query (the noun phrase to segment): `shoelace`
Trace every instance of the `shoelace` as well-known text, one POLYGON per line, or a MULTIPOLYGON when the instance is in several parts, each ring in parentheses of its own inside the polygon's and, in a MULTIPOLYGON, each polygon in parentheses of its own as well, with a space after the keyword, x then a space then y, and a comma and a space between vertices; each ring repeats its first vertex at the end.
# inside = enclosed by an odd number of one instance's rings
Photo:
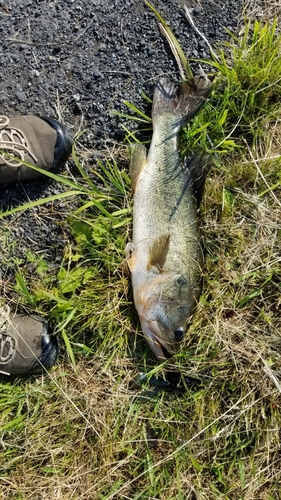
POLYGON ((11 359, 14 353, 14 346, 11 337, 4 334, 0 333, 0 362, 4 363, 11 359))
POLYGON ((13 340, 10 336, 5 333, 7 324, 9 320, 10 312, 10 306, 0 307, 0 362, 4 363, 8 361, 12 357, 14 353, 14 345, 13 340))
POLYGON ((25 159, 28 154, 32 159, 34 163, 37 163, 37 159, 32 153, 28 147, 26 139, 22 131, 14 128, 8 129, 7 128, 10 122, 9 117, 0 114, 0 162, 4 163, 8 166, 13 167, 19 167, 25 159))

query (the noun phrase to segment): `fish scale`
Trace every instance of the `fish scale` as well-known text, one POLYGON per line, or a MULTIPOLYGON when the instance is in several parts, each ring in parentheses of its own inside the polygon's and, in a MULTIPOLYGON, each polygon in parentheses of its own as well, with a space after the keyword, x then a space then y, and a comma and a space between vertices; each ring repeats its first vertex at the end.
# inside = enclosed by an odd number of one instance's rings
MULTIPOLYGON (((169 137, 173 129, 169 127, 162 127, 162 119, 156 128, 156 135, 152 142, 146 165, 142 170, 134 194, 133 220, 138 220, 134 227, 133 242, 138 249, 141 260, 148 260, 149 249, 152 243, 164 234, 170 234, 170 246, 165 266, 170 268, 173 261, 178 259, 178 255, 182 254, 189 259, 189 253, 202 256, 201 245, 198 239, 198 210, 197 203, 190 185, 185 190, 186 175, 180 170, 177 137, 174 137, 162 145, 163 138, 169 137), (192 251, 187 251, 186 246, 192 244, 192 251), (184 195, 180 203, 178 203, 184 189, 184 195)), ((169 122, 169 116, 163 117, 169 122)))

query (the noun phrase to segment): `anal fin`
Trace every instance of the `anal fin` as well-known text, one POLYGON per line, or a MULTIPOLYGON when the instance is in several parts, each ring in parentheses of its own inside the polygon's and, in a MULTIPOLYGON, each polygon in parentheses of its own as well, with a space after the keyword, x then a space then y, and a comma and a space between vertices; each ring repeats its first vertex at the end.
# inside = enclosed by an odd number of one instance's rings
POLYGON ((144 145, 140 144, 135 144, 132 148, 131 160, 129 172, 132 182, 133 188, 133 190, 136 184, 137 180, 137 179, 141 171, 146 163, 147 156, 146 155, 146 149, 144 145))

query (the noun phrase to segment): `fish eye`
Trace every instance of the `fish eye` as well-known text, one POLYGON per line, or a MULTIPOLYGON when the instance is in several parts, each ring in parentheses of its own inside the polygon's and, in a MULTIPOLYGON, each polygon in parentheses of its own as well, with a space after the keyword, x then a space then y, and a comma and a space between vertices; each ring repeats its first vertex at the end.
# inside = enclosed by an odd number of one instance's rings
POLYGON ((181 326, 181 328, 177 328, 174 333, 176 341, 181 341, 184 335, 184 330, 181 326))
POLYGON ((188 283, 187 282, 185 278, 181 275, 179 275, 178 277, 177 275, 176 282, 176 283, 179 287, 184 286, 188 283))

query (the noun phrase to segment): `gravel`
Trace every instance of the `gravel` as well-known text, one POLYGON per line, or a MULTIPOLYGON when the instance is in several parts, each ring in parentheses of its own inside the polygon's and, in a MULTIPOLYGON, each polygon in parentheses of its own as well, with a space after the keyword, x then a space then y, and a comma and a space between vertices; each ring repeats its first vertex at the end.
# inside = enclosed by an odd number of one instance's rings
MULTIPOLYGON (((141 94, 152 96, 154 83, 160 75, 167 74, 178 81, 179 72, 168 45, 161 35, 154 15, 142 0, 0 0, 0 68, 0 109, 2 115, 27 114, 48 115, 61 120, 68 125, 74 134, 83 128, 89 130, 79 139, 83 150, 100 151, 122 141, 124 137, 123 124, 132 129, 135 123, 111 114, 111 110, 128 113, 123 101, 127 100, 146 111, 146 103, 141 94)), ((10 230, 10 237, 20 242, 18 249, 19 255, 24 256, 28 248, 34 251, 45 252, 50 261, 56 262, 69 236, 61 222, 67 214, 67 203, 63 201, 34 209, 12 218, 6 218, 4 223, 10 230)), ((213 45, 228 38, 224 27, 237 34, 240 21, 243 17, 243 2, 239 0, 205 0, 200 2, 186 1, 196 25, 213 45)), ((209 58, 209 48, 190 26, 184 14, 183 2, 172 0, 154 0, 154 5, 171 27, 189 58, 209 58)), ((3 209, 58 192, 61 188, 57 183, 44 180, 4 186, 0 186, 0 202, 3 209)), ((2 242, 0 256, 3 266, 5 249, 2 242)), ((198 63, 192 62, 193 69, 198 72, 198 63)), ((262 0, 258 2, 262 11, 262 0)))

